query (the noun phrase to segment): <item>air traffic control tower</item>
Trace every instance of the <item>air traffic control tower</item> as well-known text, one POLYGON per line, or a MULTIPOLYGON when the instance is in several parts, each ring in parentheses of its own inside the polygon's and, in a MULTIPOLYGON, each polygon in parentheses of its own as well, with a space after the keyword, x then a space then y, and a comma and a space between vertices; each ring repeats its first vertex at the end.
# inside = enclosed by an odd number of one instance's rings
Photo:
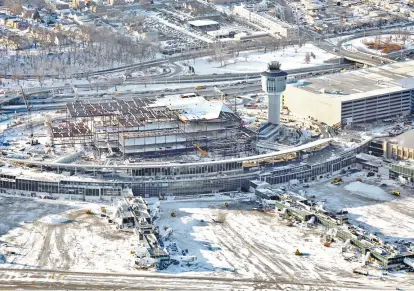
POLYGON ((282 109, 282 101, 281 94, 286 90, 287 76, 288 74, 280 69, 281 65, 278 61, 273 61, 268 64, 268 69, 261 74, 262 90, 267 93, 268 97, 268 123, 279 126, 280 124, 280 113, 282 109))

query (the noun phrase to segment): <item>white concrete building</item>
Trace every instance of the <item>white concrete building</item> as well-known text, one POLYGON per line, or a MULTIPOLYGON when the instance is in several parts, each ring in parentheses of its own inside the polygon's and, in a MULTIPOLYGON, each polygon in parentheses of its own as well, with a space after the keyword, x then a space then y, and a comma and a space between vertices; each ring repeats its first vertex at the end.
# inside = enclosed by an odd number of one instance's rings
POLYGON ((299 31, 298 27, 279 20, 265 13, 255 12, 251 10, 243 5, 238 6, 234 6, 233 13, 247 20, 252 23, 268 29, 273 33, 279 34, 280 36, 291 39, 295 39, 299 38, 299 31))
POLYGON ((337 124, 341 122, 345 124, 350 123, 364 123, 391 117, 408 115, 412 110, 414 102, 414 60, 372 68, 303 80, 294 85, 287 86, 284 96, 284 103, 294 114, 305 117, 312 117, 329 125, 337 124))

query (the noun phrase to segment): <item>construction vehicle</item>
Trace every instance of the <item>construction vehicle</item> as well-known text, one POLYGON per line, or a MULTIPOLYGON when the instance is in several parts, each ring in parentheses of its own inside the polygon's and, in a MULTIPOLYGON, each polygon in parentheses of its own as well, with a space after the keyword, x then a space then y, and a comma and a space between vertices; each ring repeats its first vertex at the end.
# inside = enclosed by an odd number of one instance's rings
POLYGON ((242 167, 245 168, 257 167, 258 165, 256 161, 243 161, 242 163, 242 167))
POLYGON ((337 184, 341 182, 342 180, 342 178, 340 177, 336 177, 338 178, 334 178, 331 182, 333 184, 337 184))
POLYGON ((298 256, 303 256, 303 253, 301 252, 297 249, 296 248, 295 255, 298 256))
POLYGON ((394 190, 392 193, 392 195, 396 196, 400 196, 400 191, 398 190, 394 190))
POLYGON ((179 119, 183 124, 187 124, 187 120, 184 118, 180 116, 179 119))
POLYGON ((226 100, 226 98, 224 98, 228 95, 226 94, 216 86, 215 85, 214 90, 215 92, 219 94, 220 94, 221 98, 220 99, 221 102, 225 102, 226 100))
POLYGON ((171 217, 176 217, 176 212, 174 211, 171 212, 171 217))
POLYGON ((357 178, 356 181, 358 182, 362 182, 362 179, 361 178, 357 178))
POLYGON ((29 121, 28 124, 30 132, 29 135, 29 140, 28 144, 32 145, 38 145, 39 143, 37 139, 34 139, 33 125, 31 111, 32 113, 32 109, 29 103, 29 101, 24 91, 22 86, 20 86, 21 90, 22 97, 23 99, 28 112, 28 117, 29 121))
POLYGON ((195 146, 200 153, 201 153, 202 157, 206 157, 207 156, 207 152, 201 148, 198 144, 193 145, 195 146))
POLYGON ((331 241, 329 242, 325 242, 324 245, 326 247, 330 247, 332 243, 331 241))

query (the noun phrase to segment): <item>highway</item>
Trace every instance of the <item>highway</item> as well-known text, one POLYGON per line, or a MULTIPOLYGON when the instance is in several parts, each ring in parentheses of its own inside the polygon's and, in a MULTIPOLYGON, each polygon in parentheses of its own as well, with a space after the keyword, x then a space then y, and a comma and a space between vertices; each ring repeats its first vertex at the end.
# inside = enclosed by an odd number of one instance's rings
MULTIPOLYGON (((167 78, 163 80, 155 80, 151 83, 142 82, 141 78, 128 79, 124 82, 123 80, 113 81, 105 81, 88 84, 79 85, 75 86, 79 89, 78 94, 82 97, 82 89, 91 90, 97 90, 95 89, 105 90, 111 87, 123 85, 138 85, 161 84, 165 85, 172 84, 189 83, 187 90, 182 90, 180 89, 178 93, 185 93, 190 91, 194 91, 194 84, 200 84, 216 82, 247 81, 251 82, 256 81, 260 78, 260 73, 235 74, 209 75, 176 76, 171 78, 167 78)), ((333 63, 320 66, 289 70, 285 70, 291 75, 295 75, 298 79, 311 76, 315 74, 322 74, 331 73, 346 68, 352 67, 352 64, 347 64, 333 63)), ((44 88, 38 88, 28 89, 25 91, 26 95, 34 95, 51 92, 53 90, 64 90, 73 95, 73 88, 70 84, 64 86, 60 86, 44 88)), ((0 97, 0 105, 14 99, 22 97, 19 93, 7 95, 9 96, 0 97)), ((149 93, 149 89, 147 93, 141 94, 141 96, 153 96, 157 89, 149 93)), ((224 93, 235 94, 239 92, 226 92, 224 93)), ((207 92, 214 90, 211 87, 207 92)), ((141 91, 147 91, 144 87, 141 91)), ((199 91, 204 94, 203 90, 199 91)), ((252 92, 251 90, 246 93, 252 92)), ((119 91, 123 91, 120 88, 119 91)))
MULTIPOLYGON (((386 57, 359 51, 357 52, 352 52, 342 47, 343 44, 351 40, 364 37, 370 36, 374 36, 382 34, 394 34, 401 33, 401 31, 393 30, 385 32, 377 30, 372 31, 366 31, 355 33, 346 38, 339 41, 338 44, 334 44, 325 39, 320 39, 315 45, 329 52, 356 62, 364 63, 368 65, 373 66, 394 62, 394 59, 401 56, 401 52, 397 52, 390 54, 386 57)), ((414 31, 410 31, 406 30, 402 32, 409 35, 414 35, 414 31)))
MULTIPOLYGON (((208 85, 212 81, 218 82, 243 80, 235 83, 223 84, 216 85, 222 91, 229 96, 234 95, 242 95, 261 92, 260 73, 253 73, 239 76, 231 77, 227 75, 216 75, 217 79, 211 79, 211 76, 185 76, 189 77, 180 83, 188 84, 188 87, 183 88, 173 91, 166 92, 163 90, 158 90, 139 92, 124 92, 119 96, 115 97, 111 94, 91 94, 91 91, 83 91, 79 90, 78 94, 81 100, 86 101, 103 101, 105 100, 110 101, 114 98, 121 100, 128 100, 135 98, 147 97, 152 98, 160 94, 182 94, 197 91, 197 93, 206 97, 221 97, 214 91, 214 85, 208 85), (207 85, 207 89, 195 90, 192 83, 196 84, 201 83, 207 85)), ((317 75, 330 74, 345 68, 351 68, 353 64, 333 64, 331 65, 321 66, 310 68, 288 70, 290 76, 295 76, 297 80, 317 75)), ((39 99, 32 101, 32 108, 35 110, 56 110, 65 108, 65 103, 73 100, 73 93, 68 93, 43 100, 39 99), (41 104, 46 101, 48 104, 41 104)), ((26 107, 23 105, 3 105, 1 108, 3 112, 25 111, 26 107)), ((0 97, 0 105, 13 99, 20 98, 20 94, 15 95, 3 98, 0 97)), ((71 87, 59 87, 62 89, 71 90, 71 87)), ((80 87, 78 88, 90 89, 89 85, 86 87, 80 87)), ((51 91, 49 89, 43 92, 51 91)), ((174 80, 170 82, 178 82, 174 80)), ((30 92, 25 93, 30 95, 30 92)))

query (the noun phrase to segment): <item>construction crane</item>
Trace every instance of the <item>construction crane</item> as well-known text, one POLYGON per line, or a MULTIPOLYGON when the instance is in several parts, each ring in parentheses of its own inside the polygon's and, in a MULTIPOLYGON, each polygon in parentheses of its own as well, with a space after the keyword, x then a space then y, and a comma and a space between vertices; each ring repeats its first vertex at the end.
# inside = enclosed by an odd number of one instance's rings
POLYGON ((29 142, 27 142, 31 145, 35 145, 39 144, 38 140, 34 139, 34 135, 32 119, 31 112, 31 108, 29 104, 29 101, 26 95, 22 86, 20 86, 23 99, 28 112, 28 116, 29 122, 28 121, 29 131, 29 142))
POLYGON ((195 146, 200 153, 201 153, 202 157, 206 157, 207 156, 207 152, 201 148, 198 144, 193 145, 195 146))

